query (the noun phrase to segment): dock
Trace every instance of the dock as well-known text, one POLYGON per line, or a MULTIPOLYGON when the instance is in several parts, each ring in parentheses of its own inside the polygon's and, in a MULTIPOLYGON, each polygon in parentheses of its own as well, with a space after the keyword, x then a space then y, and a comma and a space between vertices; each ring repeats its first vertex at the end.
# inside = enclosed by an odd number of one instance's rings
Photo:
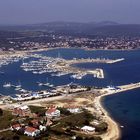
POLYGON ((106 95, 117 93, 123 92, 135 89, 140 88, 140 82, 136 82, 138 83, 133 83, 125 85, 118 86, 116 87, 112 87, 104 88, 100 91, 103 93, 108 94, 106 95))

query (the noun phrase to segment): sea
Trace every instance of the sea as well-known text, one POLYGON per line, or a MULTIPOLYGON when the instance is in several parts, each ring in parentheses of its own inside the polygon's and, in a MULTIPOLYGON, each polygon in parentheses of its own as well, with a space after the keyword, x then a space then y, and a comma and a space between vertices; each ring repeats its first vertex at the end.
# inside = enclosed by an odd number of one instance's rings
MULTIPOLYGON (((47 87, 42 87, 38 86, 37 82, 48 82, 56 86, 68 84, 72 82, 82 85, 105 87, 109 85, 116 86, 133 83, 140 82, 140 50, 123 51, 97 50, 89 50, 79 49, 73 48, 75 49, 55 49, 36 53, 51 57, 57 58, 58 56, 67 60, 75 58, 101 58, 116 59, 123 58, 126 60, 116 63, 112 64, 90 63, 75 64, 74 66, 76 67, 88 69, 102 68, 104 70, 105 78, 103 79, 98 79, 92 75, 88 75, 84 76, 81 80, 71 78, 71 74, 66 75, 58 77, 52 77, 51 74, 53 73, 37 74, 32 74, 31 72, 27 72, 23 71, 21 67, 22 61, 16 62, 0 68, 0 71, 5 73, 0 73, 0 93, 5 95, 9 95, 14 97, 17 92, 14 88, 4 88, 2 84, 9 83, 16 84, 21 83, 23 89, 34 91, 38 91, 47 89, 47 87)), ((107 111, 108 111, 110 116, 120 125, 118 126, 125 126, 122 128, 120 127, 121 131, 121 140, 140 140, 140 89, 132 90, 107 96, 102 99, 102 103, 107 111)), ((28 62, 34 58, 30 58, 24 61, 28 62)))

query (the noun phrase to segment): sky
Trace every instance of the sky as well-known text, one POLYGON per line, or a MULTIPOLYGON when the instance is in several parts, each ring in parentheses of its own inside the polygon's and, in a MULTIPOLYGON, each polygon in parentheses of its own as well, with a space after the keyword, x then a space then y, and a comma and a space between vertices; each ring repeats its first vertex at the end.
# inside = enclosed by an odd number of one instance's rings
POLYGON ((121 23, 133 23, 140 24, 140 0, 0 0, 0 24, 23 24, 42 23, 54 21, 63 21, 82 22, 92 22, 109 21, 113 21, 121 23))

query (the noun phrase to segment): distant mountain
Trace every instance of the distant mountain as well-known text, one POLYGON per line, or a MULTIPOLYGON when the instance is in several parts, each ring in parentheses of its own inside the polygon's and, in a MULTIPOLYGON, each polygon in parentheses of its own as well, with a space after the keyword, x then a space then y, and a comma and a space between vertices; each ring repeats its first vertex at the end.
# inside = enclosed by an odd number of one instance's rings
POLYGON ((99 22, 96 24, 102 26, 115 25, 121 25, 119 23, 112 21, 101 21, 103 22, 99 22))
POLYGON ((94 27, 101 26, 115 25, 119 25, 119 23, 111 21, 107 21, 97 22, 89 22, 85 23, 75 22, 67 22, 58 21, 54 22, 43 23, 37 24, 31 24, 34 26, 47 26, 45 27, 50 26, 58 27, 71 26, 90 26, 88 25, 92 26, 96 26, 94 27))
POLYGON ((87 23, 69 22, 52 22, 35 24, 20 26, 2 26, 1 25, 0 30, 17 31, 36 31, 53 32, 57 34, 69 35, 92 36, 140 36, 140 25, 138 24, 121 24, 111 21, 103 21, 101 22, 91 22, 87 23))

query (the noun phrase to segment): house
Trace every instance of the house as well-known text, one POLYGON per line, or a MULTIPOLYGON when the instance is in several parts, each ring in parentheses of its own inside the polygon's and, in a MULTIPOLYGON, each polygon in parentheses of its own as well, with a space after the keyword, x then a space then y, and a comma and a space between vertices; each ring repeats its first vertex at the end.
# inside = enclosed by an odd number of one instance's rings
POLYGON ((87 132, 94 132, 95 130, 95 128, 90 126, 85 126, 81 128, 82 131, 87 132))
POLYGON ((40 125, 39 128, 40 131, 46 131, 46 126, 40 125))
POLYGON ((12 112, 13 115, 22 116, 30 116, 31 112, 28 106, 27 105, 21 106, 22 105, 18 105, 16 106, 15 106, 12 112))
POLYGON ((40 134, 40 130, 37 129, 32 127, 26 127, 24 133, 24 134, 28 136, 35 137, 39 135, 40 134))
POLYGON ((16 130, 17 131, 21 129, 22 128, 20 124, 15 124, 11 126, 11 130, 13 131, 16 130))
POLYGON ((72 113, 77 113, 81 112, 81 108, 77 106, 70 106, 66 107, 69 112, 72 113))
POLYGON ((49 118, 60 117, 60 110, 56 109, 56 107, 52 106, 46 111, 45 115, 49 118))
POLYGON ((33 127, 38 127, 39 125, 39 120, 35 119, 30 122, 33 124, 33 127))

